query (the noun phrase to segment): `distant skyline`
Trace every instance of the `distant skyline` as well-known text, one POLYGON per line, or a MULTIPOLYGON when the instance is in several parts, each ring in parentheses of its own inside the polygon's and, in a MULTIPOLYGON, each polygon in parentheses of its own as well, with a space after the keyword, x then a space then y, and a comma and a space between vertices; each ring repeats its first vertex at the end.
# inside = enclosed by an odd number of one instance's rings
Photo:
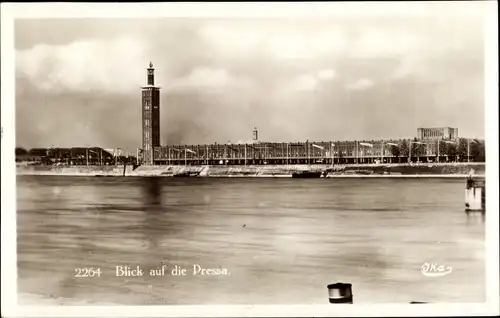
POLYGON ((202 18, 120 19, 43 19, 17 20, 15 24, 16 76, 16 145, 26 148, 56 146, 60 147, 95 146, 133 150, 141 146, 141 86, 146 84, 146 68, 151 60, 155 68, 155 82, 161 86, 161 143, 201 144, 251 141, 253 126, 259 128, 259 140, 268 141, 343 140, 414 137, 418 127, 458 127, 460 136, 484 138, 484 56, 483 17, 473 10, 467 15, 448 8, 469 4, 449 2, 446 6, 427 3, 432 14, 409 17, 350 17, 330 19, 208 19, 202 18))

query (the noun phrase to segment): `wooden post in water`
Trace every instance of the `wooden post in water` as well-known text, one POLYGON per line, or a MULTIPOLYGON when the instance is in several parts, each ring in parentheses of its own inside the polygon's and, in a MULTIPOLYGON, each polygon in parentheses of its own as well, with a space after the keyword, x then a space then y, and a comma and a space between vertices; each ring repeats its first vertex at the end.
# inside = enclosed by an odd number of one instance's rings
POLYGON ((472 211, 481 211, 484 215, 485 211, 485 180, 483 179, 473 177, 472 172, 467 179, 466 183, 465 198, 465 211, 468 213, 472 211))
POLYGON ((353 304, 352 284, 348 283, 337 283, 335 284, 331 284, 327 286, 329 295, 329 302, 331 303, 346 304, 353 304))

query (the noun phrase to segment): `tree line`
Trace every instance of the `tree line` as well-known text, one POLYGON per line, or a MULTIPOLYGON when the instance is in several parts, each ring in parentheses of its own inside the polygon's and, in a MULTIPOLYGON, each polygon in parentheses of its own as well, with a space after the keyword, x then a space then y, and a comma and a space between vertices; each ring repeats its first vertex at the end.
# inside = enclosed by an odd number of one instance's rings
MULTIPOLYGON (((468 154, 470 161, 477 162, 485 162, 485 145, 484 140, 474 140, 463 138, 458 138, 453 143, 443 142, 439 142, 439 151, 440 157, 447 156, 452 161, 467 161, 468 154)), ((410 149, 410 144, 409 140, 403 140, 399 146, 391 146, 391 154, 396 157, 403 157, 407 158, 411 152, 411 157, 426 157, 426 149, 427 145, 417 142, 420 142, 416 137, 411 143, 411 150, 410 149)), ((430 157, 437 156, 437 153, 429 156, 430 157)))
POLYGON ((54 164, 77 165, 100 165, 100 164, 104 165, 125 164, 123 163, 131 164, 136 162, 135 156, 115 156, 102 148, 96 147, 86 148, 82 147, 68 148, 33 148, 28 150, 22 147, 16 147, 15 152, 16 162, 30 162, 33 164, 54 164))

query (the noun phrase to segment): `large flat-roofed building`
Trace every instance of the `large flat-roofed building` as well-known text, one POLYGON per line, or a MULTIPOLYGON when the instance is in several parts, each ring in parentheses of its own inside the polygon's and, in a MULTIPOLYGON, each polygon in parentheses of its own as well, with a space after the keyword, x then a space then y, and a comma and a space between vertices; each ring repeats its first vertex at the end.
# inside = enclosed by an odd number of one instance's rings
POLYGON ((458 138, 458 128, 444 127, 438 127, 434 128, 418 128, 417 131, 417 138, 423 140, 449 139, 454 139, 458 138))

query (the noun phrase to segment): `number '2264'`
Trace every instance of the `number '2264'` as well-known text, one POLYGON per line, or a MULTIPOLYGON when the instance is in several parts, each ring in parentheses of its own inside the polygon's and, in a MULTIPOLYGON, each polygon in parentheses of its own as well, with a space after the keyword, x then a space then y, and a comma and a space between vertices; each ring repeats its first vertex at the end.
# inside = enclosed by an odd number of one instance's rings
POLYGON ((100 277, 101 273, 101 272, 100 268, 75 268, 75 277, 80 278, 84 278, 97 277, 95 276, 100 277))

